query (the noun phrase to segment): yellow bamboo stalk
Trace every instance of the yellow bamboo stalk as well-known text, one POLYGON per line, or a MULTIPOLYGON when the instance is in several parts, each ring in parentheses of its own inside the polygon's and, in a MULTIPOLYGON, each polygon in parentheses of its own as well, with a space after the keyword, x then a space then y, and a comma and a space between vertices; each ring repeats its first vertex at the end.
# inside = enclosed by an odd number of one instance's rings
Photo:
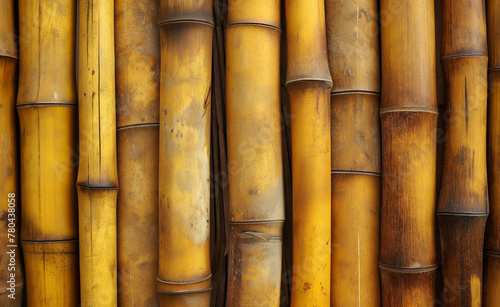
POLYGON ((0 204, 0 218, 2 222, 0 229, 0 236, 5 243, 1 245, 0 252, 0 278, 3 282, 0 286, 0 306, 22 306, 24 285, 23 270, 21 263, 21 251, 18 246, 19 242, 20 209, 18 152, 17 119, 15 111, 17 88, 18 62, 18 52, 16 44, 15 15, 14 1, 9 1, 0 2, 0 103, 1 107, 0 118, 0 161, 2 161, 2 167, 0 171, 0 196, 2 200, 0 204))
POLYGON ((443 35, 441 49, 441 61, 447 88, 447 104, 449 115, 446 125, 446 134, 442 182, 438 207, 438 214, 441 242, 444 289, 445 295, 443 299, 446 306, 481 306, 482 288, 482 268, 484 233, 488 212, 488 195, 486 145, 487 87, 487 67, 488 63, 487 50, 485 3, 481 0, 472 0, 456 1, 444 0, 442 8, 442 27, 443 35))
POLYGON ((378 37, 378 6, 376 0, 348 1, 328 0, 325 2, 329 64, 333 82, 331 99, 332 205, 332 257, 331 306, 379 306, 381 302, 380 291, 380 279, 378 265, 380 222, 381 152, 379 111, 380 99, 380 57, 378 37))
POLYGON ((116 151, 115 77, 114 34, 114 1, 81 0, 79 8, 79 91, 80 157, 77 183, 79 210, 81 293, 81 306, 117 306, 117 246, 116 223, 116 206, 118 186, 116 151))
POLYGON ((159 26, 161 50, 160 110, 159 212, 160 228, 159 265, 157 289, 161 306, 209 306, 211 289, 210 246, 210 154, 211 76, 213 21, 211 0, 194 1, 164 0, 160 2, 159 26))
POLYGON ((437 267, 435 217, 436 195, 435 191, 437 106, 436 100, 434 4, 433 0, 415 1, 381 0, 382 97, 380 113, 382 130, 382 182, 380 264, 382 295, 382 306, 430 306, 434 304, 437 267))
POLYGON ((76 23, 76 4, 72 1, 64 0, 48 2, 23 0, 19 2, 20 38, 20 73, 17 105, 20 121, 22 224, 21 235, 26 273, 27 295, 27 305, 34 306, 77 305, 79 300, 78 281, 78 229, 76 188, 77 104, 75 75, 76 23))
POLYGON ((158 306, 156 280, 158 269, 158 166, 159 157, 158 148, 160 59, 159 36, 157 25, 158 15, 158 0, 145 1, 137 0, 116 0, 115 5, 115 25, 117 116, 117 153, 118 179, 120 183, 120 190, 118 194, 117 211, 118 302, 119 306, 158 306))
POLYGON ((500 306, 500 263, 500 0, 491 0, 487 2, 487 18, 489 61, 489 89, 488 112, 488 165, 489 195, 490 213, 487 224, 485 240, 484 277, 484 307, 500 306))
POLYGON ((328 65, 324 5, 324 0, 285 0, 287 43, 287 65, 286 86, 290 97, 291 117, 293 210, 293 257, 291 306, 326 306, 330 305, 331 251, 331 183, 330 100, 330 91, 332 84, 328 65))
POLYGON ((228 5, 228 16, 226 32, 226 92, 227 104, 226 108, 229 172, 229 247, 228 270, 227 306, 279 306, 280 300, 282 237, 284 218, 284 185, 282 159, 280 116, 280 84, 279 80, 280 64, 280 2, 276 0, 270 1, 243 1, 229 0, 228 5))

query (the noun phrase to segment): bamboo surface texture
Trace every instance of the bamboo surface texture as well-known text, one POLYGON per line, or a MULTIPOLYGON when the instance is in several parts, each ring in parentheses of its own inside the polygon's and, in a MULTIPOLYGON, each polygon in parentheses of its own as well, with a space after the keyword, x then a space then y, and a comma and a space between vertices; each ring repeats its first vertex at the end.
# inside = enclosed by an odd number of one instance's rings
POLYGON ((381 150, 379 110, 380 104, 380 51, 378 37, 378 6, 376 0, 365 0, 356 2, 333 0, 326 0, 326 16, 328 51, 330 70, 333 81, 331 105, 332 232, 331 306, 379 306, 381 302, 380 291, 380 278, 378 265, 380 222, 381 150))
POLYGON ((280 19, 280 4, 279 0, 263 1, 243 1, 229 0, 228 5, 228 15, 226 31, 226 88, 227 106, 226 111, 229 172, 229 242, 227 306, 279 306, 280 300, 282 241, 284 217, 284 189, 280 116, 280 19))
POLYGON ((78 239, 77 196, 75 184, 77 171, 77 100, 75 71, 76 29, 76 4, 72 1, 31 1, 23 0, 19 2, 20 54, 20 67, 17 103, 20 125, 22 223, 21 236, 24 258, 28 306, 76 306, 79 302, 78 275, 78 239))
POLYGON ((331 160, 330 121, 330 91, 332 84, 328 65, 324 1, 320 0, 285 0, 287 52, 287 69, 286 84, 290 99, 291 121, 293 209, 293 241, 291 306, 326 306, 330 305, 331 253, 331 217, 331 160))
POLYGON ((2 164, 0 171, 0 196, 2 200, 0 204, 0 235, 7 243, 1 245, 0 270, 0 305, 7 307, 14 306, 18 307, 22 306, 24 285, 23 270, 21 263, 21 251, 19 244, 20 206, 19 181, 17 117, 15 111, 17 88, 18 64, 18 52, 16 44, 15 13, 14 1, 8 1, 0 2, 0 128, 0 160, 2 164), (14 253, 10 250, 14 248, 14 253))
POLYGON ((159 265, 157 289, 161 306, 209 306, 211 290, 210 245, 210 139, 212 48, 213 27, 212 0, 195 1, 161 0, 159 10, 159 24, 161 51, 160 107, 159 215, 160 219, 159 246, 159 265))
POLYGON ((446 135, 444 157, 443 174, 437 215, 439 220, 442 256, 444 290, 446 294, 443 299, 446 306, 481 306, 483 245, 485 226, 488 214, 488 197, 486 143, 487 91, 487 67, 488 63, 487 50, 485 3, 481 0, 452 1, 444 0, 442 8, 442 30, 441 61, 447 88, 447 104, 449 115, 446 125, 446 135))
POLYGON ((116 90, 117 96, 116 112, 117 116, 117 152, 118 180, 120 184, 117 206, 117 217, 118 305, 123 306, 158 306, 156 287, 158 267, 158 178, 159 156, 158 152, 160 59, 159 34, 157 25, 158 15, 158 0, 143 1, 135 0, 116 0, 115 5, 116 90))
POLYGON ((436 165, 436 131, 438 110, 436 100, 434 2, 430 0, 420 1, 381 0, 381 24, 382 77, 381 121, 382 131, 382 183, 380 265, 382 296, 382 306, 432 306, 435 298, 436 274, 437 267, 435 215, 436 199, 435 185, 436 165))
POLYGON ((484 287, 483 306, 487 307, 500 306, 500 198, 500 0, 491 0, 487 2, 487 19, 488 39, 489 61, 489 89, 488 112, 488 133, 487 145, 489 192, 489 197, 490 213, 486 228, 484 258, 484 287))
POLYGON ((117 306, 117 246, 116 209, 118 186, 116 147, 115 79, 114 24, 114 1, 81 0, 79 8, 79 70, 78 74, 79 88, 79 96, 80 154, 77 184, 79 208, 80 254, 81 306, 117 306))

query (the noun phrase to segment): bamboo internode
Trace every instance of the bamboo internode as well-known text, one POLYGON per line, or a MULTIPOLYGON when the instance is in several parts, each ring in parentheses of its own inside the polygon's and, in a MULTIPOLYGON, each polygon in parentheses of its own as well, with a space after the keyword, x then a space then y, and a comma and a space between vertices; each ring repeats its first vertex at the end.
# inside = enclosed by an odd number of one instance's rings
POLYGON ((81 0, 79 8, 79 91, 80 157, 77 184, 79 208, 80 257, 81 293, 81 306, 117 306, 117 253, 116 206, 118 186, 116 151, 115 77, 114 26, 114 1, 81 0))
POLYGON ((22 222, 21 236, 26 271, 27 305, 34 306, 77 305, 79 301, 78 280, 78 231, 76 182, 77 144, 77 100, 75 70, 76 31, 76 4, 72 1, 31 1, 23 0, 19 2, 20 30, 20 70, 17 106, 20 122, 20 127, 22 222))
POLYGON ((444 288, 445 294, 444 301, 446 306, 481 306, 482 284, 483 239, 488 212, 488 198, 486 144, 487 88, 487 49, 485 3, 481 0, 454 1, 443 0, 442 25, 443 35, 441 49, 441 61, 447 88, 447 103, 449 118, 446 124, 446 134, 442 182, 438 210, 442 255, 444 288))
POLYGON ((287 43, 287 66, 286 85, 290 98, 292 151, 293 223, 293 256, 291 306, 326 306, 330 305, 331 253, 331 182, 330 102, 330 91, 332 84, 328 65, 324 2, 323 0, 285 0, 287 43))
POLYGON ((434 304, 437 265, 435 216, 436 196, 435 178, 436 172, 436 134, 437 118, 435 49, 434 0, 410 1, 382 0, 380 10, 386 14, 381 15, 381 26, 382 76, 381 123, 382 127, 382 185, 380 263, 382 294, 382 304, 389 306, 430 306, 434 304))
POLYGON ((227 306, 279 306, 280 300, 282 241, 284 217, 284 189, 280 116, 280 83, 279 78, 280 56, 280 4, 279 0, 265 1, 242 1, 230 0, 228 4, 228 16, 226 32, 226 62, 227 132, 229 171, 229 220, 230 226, 228 272, 227 306))
POLYGON ((331 104, 332 231, 332 253, 331 306, 379 306, 381 302, 380 291, 380 281, 378 264, 380 224, 381 148, 379 111, 380 103, 380 51, 378 39, 378 6, 376 0, 365 0, 356 2, 332 0, 326 0, 326 16, 328 51, 330 71, 333 81, 331 104))
POLYGON ((159 24, 161 51, 159 157, 159 264, 157 288, 160 306, 209 306, 211 289, 210 246, 210 140, 212 43, 213 31, 212 0, 197 1, 161 0, 159 8, 159 24))
POLYGON ((158 16, 158 0, 143 1, 137 0, 115 0, 115 25, 117 116, 117 139, 118 179, 120 183, 120 189, 118 193, 117 212, 118 302, 119 306, 158 306, 156 287, 158 266, 158 175, 159 153, 158 154, 160 57, 159 36, 157 24, 158 16))

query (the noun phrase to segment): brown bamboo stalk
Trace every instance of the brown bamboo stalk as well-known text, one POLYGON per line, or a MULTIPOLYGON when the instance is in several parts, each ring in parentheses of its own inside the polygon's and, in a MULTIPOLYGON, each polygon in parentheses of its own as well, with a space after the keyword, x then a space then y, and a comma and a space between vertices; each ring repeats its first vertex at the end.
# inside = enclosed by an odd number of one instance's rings
POLYGON ((290 99, 291 116, 293 210, 293 256, 291 306, 328 306, 330 302, 331 254, 331 181, 330 103, 330 92, 332 81, 328 66, 324 4, 324 0, 286 0, 285 4, 287 41, 287 69, 286 84, 290 99))
POLYGON ((336 0, 326 0, 326 15, 329 64, 333 82, 331 99, 332 205, 332 255, 331 306, 379 306, 381 302, 380 291, 380 279, 378 265, 380 222, 381 147, 379 111, 380 101, 380 57, 378 37, 378 8, 377 1, 369 0, 354 2, 344 2, 336 0))
POLYGON ((19 2, 20 38, 20 70, 17 106, 20 122, 20 127, 22 222, 21 237, 26 271, 27 305, 34 306, 77 305, 79 300, 78 281, 78 230, 76 189, 77 103, 75 70, 76 28, 76 4, 72 1, 29 1, 23 0, 19 2))
POLYGON ((436 97, 434 3, 430 0, 420 1, 381 0, 382 99, 380 112, 382 128, 382 185, 380 265, 382 292, 382 304, 389 306, 429 306, 434 303, 437 262, 435 246, 435 214, 436 198, 435 191, 437 106, 436 97))
POLYGON ((79 206, 80 260, 82 306, 117 306, 117 246, 116 223, 116 206, 118 186, 116 151, 115 75, 114 30, 114 1, 82 0, 79 7, 79 92, 80 155, 77 185, 79 206))
POLYGON ((481 0, 472 0, 456 1, 444 0, 442 10, 443 35, 441 49, 441 58, 447 89, 447 104, 449 111, 449 117, 446 123, 446 136, 442 182, 438 210, 443 268, 444 291, 448 294, 442 297, 446 306, 481 306, 483 245, 485 226, 488 214, 488 198, 486 148, 487 80, 487 49, 485 3, 481 0))
POLYGON ((161 50, 160 117, 159 207, 160 225, 159 267, 157 289, 161 306, 209 306, 211 289, 210 246, 210 139, 212 44, 213 31, 212 0, 197 1, 161 0, 159 10, 159 23, 161 50))
POLYGON ((158 14, 158 1, 118 0, 115 3, 115 25, 117 116, 117 140, 118 178, 120 189, 118 194, 117 211, 118 301, 119 306, 158 306, 156 283, 158 268, 158 176, 159 150, 158 146, 159 132, 159 97, 160 63, 159 35, 157 26, 158 14))

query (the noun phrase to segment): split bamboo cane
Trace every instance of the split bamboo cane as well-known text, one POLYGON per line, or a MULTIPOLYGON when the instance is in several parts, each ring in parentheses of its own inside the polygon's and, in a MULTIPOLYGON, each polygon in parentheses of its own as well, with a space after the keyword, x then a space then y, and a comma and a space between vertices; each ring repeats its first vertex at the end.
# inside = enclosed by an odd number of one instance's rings
POLYGON ((209 306, 211 293, 210 242, 210 139, 212 44, 213 31, 212 0, 191 1, 173 0, 161 0, 159 8, 159 24, 161 51, 160 109, 159 213, 160 227, 159 265, 157 289, 161 306, 209 306))
POLYGON ((382 130, 382 185, 380 263, 382 294, 382 304, 386 306, 430 306, 434 304, 437 265, 435 216, 436 198, 435 194, 437 105, 436 97, 434 4, 433 0, 415 1, 381 0, 382 97, 380 113, 382 130))
POLYGON ((228 18, 226 32, 226 63, 227 131, 229 174, 229 221, 230 222, 228 272, 227 306, 279 306, 280 300, 282 240, 284 217, 284 188, 281 139, 280 102, 280 1, 276 0, 268 1, 243 1, 229 0, 228 5, 228 18))
POLYGON ((466 0, 460 1, 444 0, 442 8, 442 32, 441 59, 446 85, 449 118, 447 118, 443 173, 438 209, 443 269, 444 295, 443 299, 446 306, 481 306, 483 246, 485 227, 488 214, 488 198, 486 144, 487 88, 487 47, 485 5, 484 0, 466 0))
POLYGON ((380 154, 381 150, 379 110, 380 102, 380 58, 378 37, 378 6, 376 0, 364 0, 356 2, 333 0, 326 0, 326 15, 328 50, 330 70, 333 81, 331 100, 332 206, 332 253, 331 306, 379 306, 381 301, 380 292, 380 280, 378 264, 380 224, 380 205, 381 165, 380 154))
POLYGON ((143 1, 137 0, 116 0, 115 5, 116 88, 117 98, 117 139, 118 177, 120 188, 118 195, 117 212, 118 302, 119 306, 158 306, 156 287, 156 280, 158 269, 158 154, 160 57, 159 36, 157 24, 158 16, 158 0, 143 1))
POLYGON ((487 224, 485 240, 484 277, 484 306, 489 307, 500 306, 500 199, 500 0, 489 0, 487 3, 487 19, 489 59, 489 84, 488 119, 488 168, 489 190, 490 213, 487 224))
POLYGON ((293 256, 291 306, 326 306, 330 305, 331 251, 331 167, 330 114, 330 91, 332 84, 328 63, 326 37, 324 0, 286 0, 285 4, 287 41, 287 67, 286 86, 290 97, 291 119, 293 207, 293 256))
POLYGON ((20 123, 22 223, 21 236, 26 274, 27 306, 76 306, 79 302, 78 279, 78 231, 76 182, 77 146, 77 103, 75 69, 76 31, 76 5, 74 1, 62 0, 55 1, 21 0, 19 4, 20 36, 20 69, 17 107, 20 123))
POLYGON ((18 154, 17 118, 15 111, 17 88, 18 60, 18 52, 16 44, 15 13, 14 1, 9 0, 0 2, 0 107, 0 161, 2 161, 2 168, 0 172, 0 196, 2 200, 0 204, 0 218, 1 222, 0 235, 2 239, 0 263, 0 301, 0 306, 22 306, 24 285, 23 270, 21 263, 21 250, 18 246, 19 241, 20 209, 18 154))
POLYGON ((116 149, 115 77, 114 30, 114 2, 109 0, 102 1, 94 0, 81 0, 79 8, 79 91, 80 157, 77 184, 79 207, 80 257, 81 288, 82 306, 117 306, 117 246, 116 223, 116 207, 118 187, 116 149))

